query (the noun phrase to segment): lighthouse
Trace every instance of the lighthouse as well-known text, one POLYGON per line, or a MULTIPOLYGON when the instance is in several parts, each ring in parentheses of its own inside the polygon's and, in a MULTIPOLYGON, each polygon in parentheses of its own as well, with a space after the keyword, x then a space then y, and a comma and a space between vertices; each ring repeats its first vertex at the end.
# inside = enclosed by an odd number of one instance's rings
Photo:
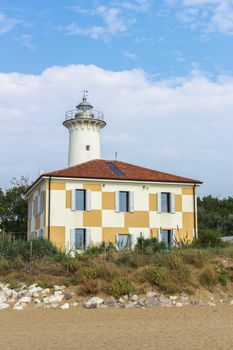
POLYGON ((81 103, 77 105, 75 109, 70 111, 66 112, 65 116, 65 120, 63 124, 69 131, 69 144, 68 163, 68 167, 76 165, 95 159, 101 159, 100 148, 100 130, 107 124, 104 120, 104 116, 102 112, 94 110, 92 105, 87 101, 87 92, 85 89, 84 93, 83 98, 81 103))

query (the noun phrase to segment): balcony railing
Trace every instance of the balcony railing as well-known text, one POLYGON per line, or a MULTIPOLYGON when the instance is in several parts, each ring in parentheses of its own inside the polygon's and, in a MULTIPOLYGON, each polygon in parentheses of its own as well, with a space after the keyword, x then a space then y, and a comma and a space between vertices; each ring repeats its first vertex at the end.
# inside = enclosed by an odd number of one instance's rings
POLYGON ((87 118, 89 119, 91 118, 104 121, 104 115, 102 112, 95 110, 91 110, 91 112, 84 112, 77 109, 72 109, 74 110, 70 110, 65 113, 65 120, 76 119, 74 118, 83 119, 87 118))

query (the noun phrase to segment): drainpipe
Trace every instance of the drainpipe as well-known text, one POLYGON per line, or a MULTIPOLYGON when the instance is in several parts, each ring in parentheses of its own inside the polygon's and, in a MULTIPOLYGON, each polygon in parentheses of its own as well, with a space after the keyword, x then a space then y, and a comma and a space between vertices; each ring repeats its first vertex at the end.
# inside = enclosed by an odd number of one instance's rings
POLYGON ((50 241, 50 220, 51 204, 51 177, 50 175, 49 180, 48 199, 48 241, 50 241))
POLYGON ((196 223, 197 218, 196 205, 196 184, 194 184, 193 187, 193 200, 194 216, 194 237, 196 240, 197 236, 197 221, 196 223))

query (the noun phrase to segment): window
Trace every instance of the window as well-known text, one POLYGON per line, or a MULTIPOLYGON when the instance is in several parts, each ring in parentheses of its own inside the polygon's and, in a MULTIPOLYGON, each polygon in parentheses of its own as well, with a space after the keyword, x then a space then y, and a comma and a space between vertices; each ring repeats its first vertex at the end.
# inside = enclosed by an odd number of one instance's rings
POLYGON ((34 218, 38 213, 38 197, 36 196, 34 200, 33 208, 33 212, 34 218))
POLYGON ((119 201, 119 211, 122 212, 128 212, 129 210, 129 192, 123 191, 120 192, 119 201))
POLYGON ((85 190, 81 190, 77 189, 75 193, 76 195, 76 210, 86 210, 86 197, 85 192, 86 192, 85 190))
POLYGON ((89 151, 90 151, 90 145, 86 145, 86 150, 89 151))
POLYGON ((166 213, 170 213, 171 210, 170 205, 170 193, 164 192, 162 192, 161 195, 161 211, 166 213))
POLYGON ((82 250, 84 250, 86 245, 86 231, 87 230, 78 228, 76 229, 75 230, 75 249, 82 250))
POLYGON ((169 247, 171 246, 171 230, 161 230, 161 239, 164 243, 165 241, 166 246, 169 247))
POLYGON ((116 237, 116 244, 118 249, 121 250, 126 249, 130 249, 131 247, 131 235, 129 234, 118 234, 116 237))

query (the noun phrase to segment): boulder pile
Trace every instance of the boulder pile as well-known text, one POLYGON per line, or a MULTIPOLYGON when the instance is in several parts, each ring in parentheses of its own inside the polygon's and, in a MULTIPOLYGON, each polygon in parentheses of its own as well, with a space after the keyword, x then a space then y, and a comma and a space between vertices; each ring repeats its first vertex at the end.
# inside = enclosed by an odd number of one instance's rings
MULTIPOLYGON (((167 307, 172 307, 199 306, 210 306, 215 307, 217 303, 213 294, 209 295, 208 300, 204 301, 200 299, 196 299, 184 293, 180 295, 161 295, 154 291, 149 291, 142 297, 136 294, 125 295, 117 299, 113 297, 107 298, 105 300, 97 296, 92 297, 84 300, 80 298, 73 292, 67 291, 65 286, 60 286, 56 285, 52 288, 42 288, 35 283, 29 286, 25 284, 21 284, 15 289, 11 289, 9 284, 0 283, 0 310, 11 308, 16 311, 24 310, 27 307, 32 306, 36 308, 51 309, 57 309, 66 310, 72 307, 80 306, 86 309, 107 308, 111 307, 128 309, 129 308, 138 308, 167 307)), ((233 300, 225 299, 219 299, 219 303, 226 303, 233 306, 233 300)))

